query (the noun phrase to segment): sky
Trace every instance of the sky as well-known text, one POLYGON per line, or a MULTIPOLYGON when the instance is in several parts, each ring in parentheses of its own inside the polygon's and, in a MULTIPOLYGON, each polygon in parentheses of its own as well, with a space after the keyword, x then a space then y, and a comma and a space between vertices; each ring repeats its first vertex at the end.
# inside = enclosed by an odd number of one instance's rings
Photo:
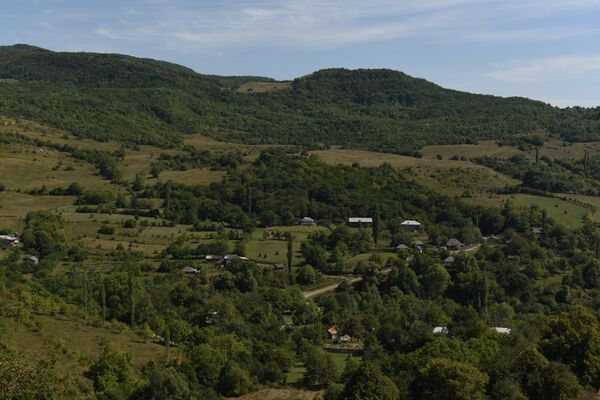
POLYGON ((233 0, 0 0, 0 45, 26 43, 57 51, 85 51, 120 53, 169 61, 184 65, 205 74, 267 76, 282 80, 295 78, 323 68, 390 68, 432 81, 448 88, 504 96, 522 96, 540 100, 559 106, 600 106, 600 0, 233 0))

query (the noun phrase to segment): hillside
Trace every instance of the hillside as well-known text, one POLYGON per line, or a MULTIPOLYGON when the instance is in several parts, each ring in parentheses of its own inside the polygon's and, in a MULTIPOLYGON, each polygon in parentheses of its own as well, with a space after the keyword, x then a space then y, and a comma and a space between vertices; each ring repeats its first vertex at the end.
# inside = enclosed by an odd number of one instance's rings
POLYGON ((0 47, 0 95, 0 114, 30 118, 84 137, 106 140, 110 139, 166 146, 180 142, 184 134, 201 133, 216 139, 246 143, 297 144, 311 147, 337 144, 346 147, 407 154, 426 145, 466 143, 479 139, 496 139, 539 132, 551 133, 572 141, 596 139, 600 134, 599 109, 558 109, 543 103, 522 98, 504 98, 471 94, 446 89, 429 82, 390 70, 322 70, 293 81, 288 89, 261 91, 237 91, 236 87, 250 79, 266 82, 266 78, 244 77, 214 77, 198 74, 187 68, 164 62, 113 54, 59 53, 24 45, 0 47))

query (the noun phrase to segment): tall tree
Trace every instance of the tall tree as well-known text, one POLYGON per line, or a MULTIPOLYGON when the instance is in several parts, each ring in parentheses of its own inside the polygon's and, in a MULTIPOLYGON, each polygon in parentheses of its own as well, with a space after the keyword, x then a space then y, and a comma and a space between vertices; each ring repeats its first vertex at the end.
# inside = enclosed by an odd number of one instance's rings
POLYGON ((291 233, 287 233, 286 237, 287 241, 287 259, 288 277, 288 281, 289 285, 292 285, 293 281, 292 277, 292 273, 293 251, 293 237, 291 233))
POLYGON ((135 326, 135 296, 134 279, 134 275, 131 265, 128 270, 128 286, 129 296, 130 318, 130 322, 131 326, 135 326))
POLYGON ((378 243, 379 238, 380 222, 380 215, 379 206, 377 206, 374 213, 373 217, 372 226, 372 231, 373 239, 376 246, 378 243))

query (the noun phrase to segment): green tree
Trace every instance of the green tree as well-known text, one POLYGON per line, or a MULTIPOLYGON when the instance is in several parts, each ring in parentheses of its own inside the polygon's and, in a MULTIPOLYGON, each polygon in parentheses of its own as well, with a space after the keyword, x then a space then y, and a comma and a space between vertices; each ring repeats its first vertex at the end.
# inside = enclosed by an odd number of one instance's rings
POLYGON ((97 398, 101 400, 126 400, 131 396, 136 388, 137 378, 131 364, 131 356, 127 353, 122 353, 118 351, 110 344, 106 344, 101 351, 99 359, 90 366, 89 374, 93 381, 97 398))
POLYGON ((195 369, 197 378, 200 384, 206 387, 211 388, 216 387, 219 382, 222 371, 228 361, 226 355, 223 351, 208 344, 200 344, 192 349, 190 356, 192 364, 195 369))
POLYGON ((316 272, 312 266, 307 264, 302 267, 298 273, 297 278, 298 282, 302 284, 311 284, 315 282, 316 280, 316 272))
POLYGON ((134 400, 173 400, 186 399, 190 397, 191 392, 187 381, 187 377, 171 366, 161 364, 155 361, 151 361, 143 370, 143 376, 146 383, 139 389, 138 389, 133 397, 134 400))
POLYGON ((370 362, 364 362, 348 379, 341 394, 340 399, 349 400, 396 400, 399 396, 399 390, 391 379, 384 375, 376 365, 370 362))
POLYGON ((422 278, 422 287, 423 287, 425 296, 430 299, 438 298, 442 296, 448 287, 450 280, 450 275, 444 267, 438 264, 432 264, 426 271, 422 278))
POLYGON ((488 376, 469 364, 443 359, 432 359, 425 367, 420 370, 416 382, 417 389, 414 397, 426 400, 432 399, 441 400, 481 400, 486 399, 486 386, 488 382, 488 376))
POLYGON ((252 386, 252 382, 248 372, 234 363, 229 363, 224 369, 220 378, 219 389, 222 394, 229 397, 239 397, 249 392, 252 386))
POLYGON ((326 385, 332 382, 336 379, 336 368, 331 357, 321 348, 316 346, 307 345, 302 355, 303 360, 306 370, 304 377, 305 382, 309 385, 326 385))
POLYGON ((292 285, 293 280, 292 279, 292 275, 293 253, 293 241, 294 239, 292 234, 288 232, 286 235, 287 249, 287 258, 288 280, 288 285, 292 285))

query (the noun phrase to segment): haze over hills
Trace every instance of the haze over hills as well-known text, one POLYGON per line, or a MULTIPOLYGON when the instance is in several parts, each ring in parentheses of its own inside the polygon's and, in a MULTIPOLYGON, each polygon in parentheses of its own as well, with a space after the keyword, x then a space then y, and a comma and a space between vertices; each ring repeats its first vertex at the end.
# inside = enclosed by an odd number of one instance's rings
POLYGON ((253 77, 224 77, 203 75, 176 64, 115 54, 61 53, 25 45, 0 47, 0 81, 7 83, 0 86, 0 113, 30 118, 76 134, 101 140, 116 139, 131 142, 167 145, 181 141, 184 134, 201 133, 218 139, 246 143, 298 144, 311 147, 336 144, 344 147, 403 153, 409 153, 427 144, 467 143, 477 139, 498 139, 541 132, 555 134, 569 141, 597 139, 600 135, 600 111, 596 109, 559 109, 543 103, 523 98, 504 98, 453 91, 390 69, 363 70, 327 69, 294 80, 286 90, 240 93, 233 89, 250 80, 269 82, 269 78, 253 77))

